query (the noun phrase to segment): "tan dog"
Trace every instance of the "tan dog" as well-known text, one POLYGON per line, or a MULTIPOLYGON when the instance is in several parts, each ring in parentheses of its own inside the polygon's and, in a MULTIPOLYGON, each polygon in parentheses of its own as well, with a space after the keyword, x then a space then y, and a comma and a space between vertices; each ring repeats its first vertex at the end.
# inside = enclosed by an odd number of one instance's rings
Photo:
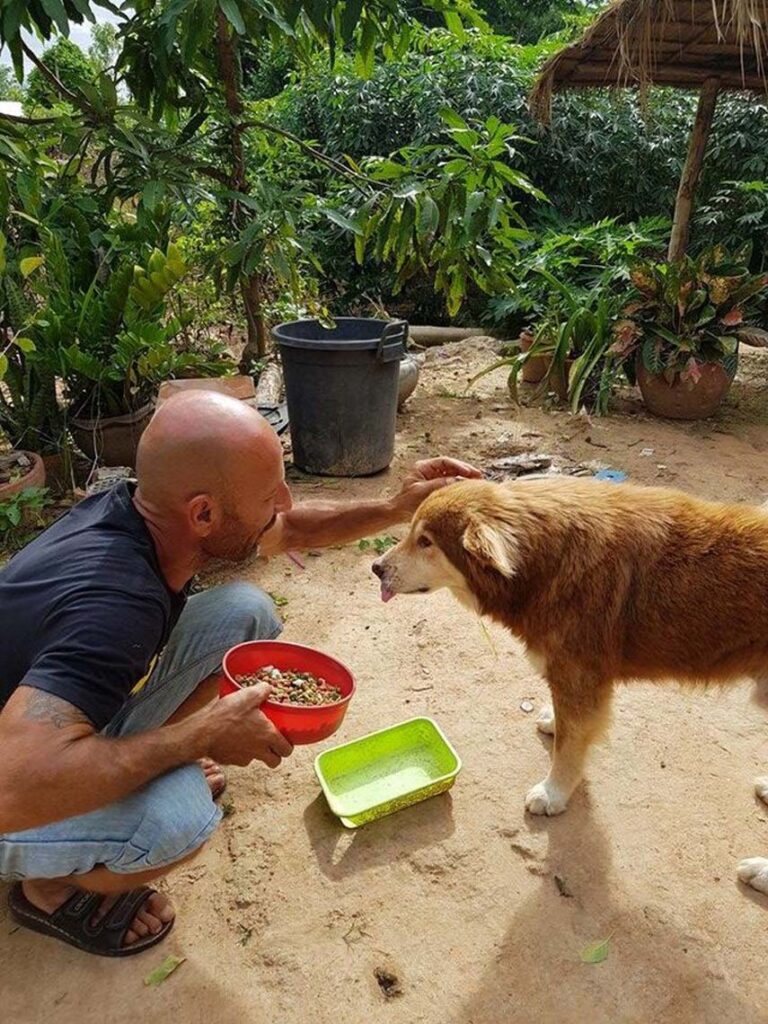
MULTIPOLYGON (((526 644, 530 658, 549 684, 554 705, 539 718, 539 729, 556 735, 550 775, 527 793, 526 806, 532 814, 560 814, 582 776, 587 749, 607 726, 613 685, 618 681, 674 679, 684 683, 723 683, 745 676, 768 678, 768 514, 761 508, 705 502, 676 491, 554 477, 502 485, 480 482, 459 483, 431 495, 416 512, 408 536, 374 564, 385 600, 399 593, 422 593, 447 587, 464 603, 504 624, 526 644)), ((768 860, 759 864, 768 892, 768 860)), ((759 795, 768 794, 768 780, 758 780, 759 795)))

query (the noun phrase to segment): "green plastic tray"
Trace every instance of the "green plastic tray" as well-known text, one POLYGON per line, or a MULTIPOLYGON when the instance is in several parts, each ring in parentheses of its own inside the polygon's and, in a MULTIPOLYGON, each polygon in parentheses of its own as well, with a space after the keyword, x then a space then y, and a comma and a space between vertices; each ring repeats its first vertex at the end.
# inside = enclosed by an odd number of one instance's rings
POLYGON ((460 759, 436 723, 429 718, 421 716, 322 752, 315 759, 315 770, 330 808, 347 828, 354 828, 450 789, 461 768, 460 759))

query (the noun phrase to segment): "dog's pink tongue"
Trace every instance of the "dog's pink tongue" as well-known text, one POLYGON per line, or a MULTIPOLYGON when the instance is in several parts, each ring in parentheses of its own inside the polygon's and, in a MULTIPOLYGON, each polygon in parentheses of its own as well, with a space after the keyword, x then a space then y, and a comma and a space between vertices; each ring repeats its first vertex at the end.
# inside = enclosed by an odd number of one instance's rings
POLYGON ((381 598, 383 602, 387 602, 391 600, 395 595, 394 591, 391 590, 386 584, 382 582, 381 585, 381 598))

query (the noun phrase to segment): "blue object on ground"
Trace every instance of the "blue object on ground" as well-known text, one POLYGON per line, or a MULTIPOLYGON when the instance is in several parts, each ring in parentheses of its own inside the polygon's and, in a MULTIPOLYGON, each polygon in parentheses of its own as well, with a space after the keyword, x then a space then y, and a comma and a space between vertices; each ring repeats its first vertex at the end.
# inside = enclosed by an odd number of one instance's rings
POLYGON ((593 479, 615 483, 620 483, 625 481, 629 478, 626 472, 610 469, 604 469, 599 471, 595 475, 593 479))

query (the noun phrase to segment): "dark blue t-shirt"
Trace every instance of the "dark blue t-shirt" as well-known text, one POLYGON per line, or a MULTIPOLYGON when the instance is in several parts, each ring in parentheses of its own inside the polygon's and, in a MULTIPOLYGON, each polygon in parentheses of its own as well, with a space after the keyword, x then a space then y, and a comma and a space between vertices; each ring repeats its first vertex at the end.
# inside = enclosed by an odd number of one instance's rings
POLYGON ((185 605, 185 595, 172 592, 163 579, 149 532, 132 502, 133 486, 123 482, 112 489, 82 501, 14 557, 0 573, 0 708, 19 685, 29 685, 57 696, 80 708, 100 731, 123 705, 130 692, 146 678, 185 605))

